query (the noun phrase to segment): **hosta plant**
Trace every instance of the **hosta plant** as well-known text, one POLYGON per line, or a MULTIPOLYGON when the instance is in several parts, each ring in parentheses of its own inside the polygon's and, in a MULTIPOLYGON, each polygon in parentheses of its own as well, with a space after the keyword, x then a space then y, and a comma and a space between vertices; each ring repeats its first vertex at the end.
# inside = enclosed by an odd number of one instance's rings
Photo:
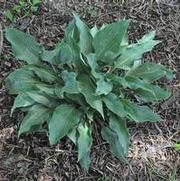
POLYGON ((154 113, 146 104, 166 99, 170 96, 170 92, 166 89, 162 88, 157 85, 156 81, 163 77, 172 78, 172 71, 159 64, 149 63, 142 63, 141 59, 143 54, 151 50, 160 41, 154 40, 155 32, 153 31, 145 35, 135 43, 130 44, 127 37, 128 20, 123 20, 115 23, 103 25, 100 29, 96 26, 90 29, 75 13, 74 17, 66 29, 64 37, 56 46, 53 50, 45 50, 33 37, 15 29, 6 28, 6 38, 11 43, 14 54, 17 60, 25 62, 25 65, 11 73, 6 79, 6 85, 10 93, 17 95, 12 108, 11 113, 17 108, 25 112, 25 116, 19 128, 19 136, 31 132, 45 131, 49 138, 50 145, 58 144, 59 140, 67 136, 78 147, 78 160, 82 168, 88 170, 90 163, 90 152, 93 142, 92 133, 95 122, 100 125, 102 138, 109 144, 111 152, 118 158, 125 161, 128 152, 129 140, 129 135, 127 125, 127 121, 143 122, 148 121, 154 122, 161 120, 160 116, 154 113))

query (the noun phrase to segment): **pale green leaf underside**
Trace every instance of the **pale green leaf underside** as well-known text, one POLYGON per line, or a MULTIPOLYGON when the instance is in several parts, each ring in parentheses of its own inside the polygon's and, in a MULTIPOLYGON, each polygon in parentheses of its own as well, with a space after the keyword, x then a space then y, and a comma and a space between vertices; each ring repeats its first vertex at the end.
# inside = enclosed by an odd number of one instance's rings
POLYGON ((84 124, 84 126, 81 122, 81 124, 79 124, 78 128, 79 136, 77 140, 78 148, 78 161, 80 161, 80 163, 86 171, 88 171, 90 164, 90 151, 92 143, 91 131, 91 127, 88 127, 87 124, 84 124))

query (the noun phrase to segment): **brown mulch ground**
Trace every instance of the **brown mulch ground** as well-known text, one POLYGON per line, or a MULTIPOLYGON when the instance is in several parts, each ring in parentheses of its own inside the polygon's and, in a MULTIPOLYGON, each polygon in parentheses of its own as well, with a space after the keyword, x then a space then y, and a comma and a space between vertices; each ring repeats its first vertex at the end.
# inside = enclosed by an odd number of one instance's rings
POLYGON ((29 180, 48 181, 58 180, 59 181, 72 181, 70 180, 83 181, 101 181, 105 180, 110 181, 132 180, 149 181, 173 181, 180 180, 180 157, 179 152, 174 149, 174 144, 180 140, 180 59, 180 2, 176 0, 152 1, 139 0, 133 1, 127 0, 122 3, 119 1, 100 1, 96 0, 88 1, 69 1, 58 0, 59 4, 42 5, 41 10, 36 14, 26 17, 16 17, 13 22, 7 22, 1 14, 12 5, 13 1, 4 1, 0 0, 0 21, 4 30, 4 26, 12 26, 27 32, 35 36, 37 40, 47 48, 52 48, 56 42, 63 37, 64 30, 71 18, 72 9, 78 12, 81 16, 89 25, 115 21, 119 19, 126 18, 131 20, 129 31, 132 42, 150 30, 157 30, 157 39, 162 40, 162 43, 156 47, 153 51, 145 56, 146 61, 158 62, 174 70, 175 77, 172 82, 162 80, 161 84, 168 84, 172 90, 172 95, 170 99, 154 106, 154 110, 160 114, 165 121, 160 123, 152 124, 148 123, 144 124, 130 124, 131 142, 128 159, 129 164, 123 164, 110 153, 108 148, 98 134, 98 129, 95 124, 94 129, 97 130, 94 136, 94 146, 92 150, 92 166, 89 174, 84 174, 77 163, 77 153, 75 148, 69 141, 63 140, 55 147, 49 147, 46 135, 36 134, 30 135, 20 139, 17 138, 17 130, 23 115, 17 111, 12 118, 9 117, 13 99, 8 93, 4 86, 3 81, 6 76, 17 67, 20 66, 14 59, 9 45, 4 41, 2 54, 0 58, 0 157, 0 181, 6 180, 19 181, 29 180))

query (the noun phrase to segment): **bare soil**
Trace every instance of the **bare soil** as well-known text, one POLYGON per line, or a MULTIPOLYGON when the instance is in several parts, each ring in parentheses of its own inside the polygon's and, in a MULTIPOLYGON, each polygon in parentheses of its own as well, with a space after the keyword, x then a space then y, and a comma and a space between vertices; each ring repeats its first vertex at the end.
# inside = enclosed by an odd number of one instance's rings
POLYGON ((9 44, 5 39, 2 47, 0 43, 0 51, 2 49, 0 60, 0 181, 8 180, 17 181, 35 180, 42 181, 94 181, 163 181, 176 181, 180 180, 180 152, 175 150, 174 144, 180 141, 180 39, 180 2, 177 0, 146 0, 106 1, 90 0, 92 1, 63 0, 48 4, 42 4, 39 11, 35 14, 25 17, 16 15, 14 21, 10 22, 5 19, 2 14, 4 11, 11 7, 14 2, 13 0, 4 1, 0 0, 0 22, 4 31, 5 26, 12 26, 29 33, 36 37, 39 42, 47 48, 50 49, 63 37, 65 28, 72 17, 73 10, 80 14, 82 18, 91 26, 94 24, 101 25, 105 23, 116 21, 119 19, 126 18, 131 20, 129 31, 131 41, 134 41, 150 30, 156 30, 157 34, 156 38, 162 41, 152 52, 144 55, 144 61, 160 63, 172 69, 175 75, 173 81, 169 82, 163 79, 159 82, 163 85, 168 84, 172 91, 172 96, 167 100, 159 104, 153 105, 154 110, 161 115, 164 120, 163 122, 153 124, 149 123, 141 124, 130 123, 129 127, 131 135, 131 144, 128 159, 128 164, 122 163, 111 154, 108 147, 100 136, 98 127, 94 123, 94 145, 92 151, 92 166, 88 174, 82 172, 77 162, 77 154, 76 149, 72 143, 64 139, 56 147, 50 147, 46 135, 42 134, 33 134, 17 139, 17 132, 19 125, 23 117, 22 113, 17 111, 10 119, 10 111, 14 97, 8 94, 3 81, 8 74, 22 64, 15 60, 9 44))

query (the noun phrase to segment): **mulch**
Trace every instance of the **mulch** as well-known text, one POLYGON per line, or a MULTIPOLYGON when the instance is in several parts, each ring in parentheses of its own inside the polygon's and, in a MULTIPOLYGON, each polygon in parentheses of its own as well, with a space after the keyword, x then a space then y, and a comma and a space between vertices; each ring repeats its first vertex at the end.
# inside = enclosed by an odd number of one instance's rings
POLYGON ((135 41, 150 30, 156 30, 157 35, 156 39, 163 41, 151 53, 147 53, 144 57, 144 61, 160 63, 174 70, 174 78, 171 82, 163 79, 159 82, 163 85, 168 85, 172 91, 172 96, 167 100, 161 103, 153 105, 153 109, 163 117, 164 121, 159 123, 149 123, 141 124, 129 123, 129 129, 131 136, 131 144, 128 157, 128 164, 122 163, 112 155, 109 151, 108 145, 101 139, 98 126, 94 123, 94 144, 91 155, 92 159, 92 165, 88 175, 82 172, 77 162, 77 151, 73 144, 64 138, 57 146, 50 147, 46 135, 42 134, 33 134, 17 139, 17 133, 18 127, 23 117, 22 113, 17 111, 10 119, 10 111, 14 97, 10 96, 5 88, 3 80, 8 74, 22 64, 14 60, 10 45, 4 39, 0 61, 0 180, 21 181, 27 180, 50 181, 59 180, 66 181, 94 181, 101 181, 105 180, 116 181, 132 180, 145 181, 180 180, 180 158, 179 151, 175 151, 174 144, 180 141, 180 36, 180 5, 179 1, 167 0, 155 0, 149 1, 143 0, 127 1, 100 1, 96 0, 88 1, 79 1, 75 0, 61 1, 54 1, 49 4, 43 4, 38 12, 28 17, 16 16, 13 22, 7 21, 2 15, 3 12, 12 6, 13 1, 0 1, 0 19, 3 30, 7 26, 12 26, 29 33, 36 37, 37 40, 48 49, 52 49, 57 42, 63 37, 65 28, 72 17, 72 11, 78 12, 85 21, 91 26, 96 23, 98 25, 115 21, 126 18, 131 20, 129 31, 130 41, 135 41))

